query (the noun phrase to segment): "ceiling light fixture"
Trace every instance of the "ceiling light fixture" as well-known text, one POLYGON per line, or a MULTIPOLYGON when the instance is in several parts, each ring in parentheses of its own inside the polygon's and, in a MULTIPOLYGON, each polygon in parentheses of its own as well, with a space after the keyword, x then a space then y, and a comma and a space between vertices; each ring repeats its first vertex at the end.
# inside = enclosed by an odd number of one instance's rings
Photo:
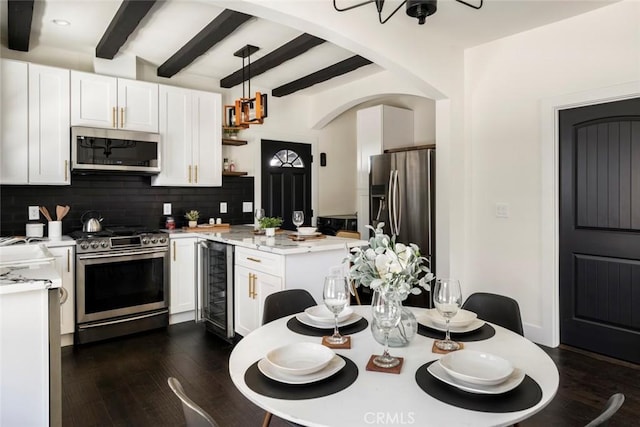
MULTIPOLYGON (((406 11, 407 15, 417 18, 419 25, 423 25, 427 17, 434 14, 437 10, 437 0, 404 0, 390 15, 383 19, 382 12, 384 4, 384 0, 369 0, 350 6, 343 8, 339 8, 336 3, 336 0, 333 0, 334 9, 339 12, 342 12, 357 8, 374 2, 378 13, 380 25, 386 23, 402 6, 406 4, 406 11)), ((462 0, 454 0, 476 10, 482 8, 483 4, 483 0, 480 0, 479 5, 470 4, 462 0)))
POLYGON ((62 19, 53 19, 52 22, 57 25, 62 26, 69 26, 70 24, 70 22, 66 20, 62 19))
POLYGON ((267 117, 267 94, 263 94, 256 92, 254 97, 246 97, 251 94, 251 85, 250 81, 251 75, 251 66, 250 55, 260 49, 252 45, 247 45, 234 53, 234 56, 242 57, 242 97, 235 100, 234 105, 225 105, 225 118, 228 127, 240 127, 247 128, 252 124, 263 124, 263 120, 267 117), (245 95, 245 81, 248 86, 248 90, 245 95), (245 68, 245 58, 247 59, 248 64, 245 68))

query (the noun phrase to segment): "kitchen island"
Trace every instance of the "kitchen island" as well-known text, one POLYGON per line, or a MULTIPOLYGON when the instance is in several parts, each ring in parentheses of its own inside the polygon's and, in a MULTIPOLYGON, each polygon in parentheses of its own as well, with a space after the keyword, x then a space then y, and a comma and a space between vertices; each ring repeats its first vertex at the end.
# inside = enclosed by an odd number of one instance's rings
MULTIPOLYGON (((194 264, 194 259, 189 257, 188 249, 183 252, 183 257, 175 256, 180 247, 185 247, 183 239, 190 239, 186 247, 193 247, 198 241, 209 240, 234 246, 234 286, 233 299, 235 332, 243 336, 260 326, 265 298, 272 293, 285 289, 300 288, 308 290, 317 302, 321 303, 324 277, 336 271, 345 271, 348 251, 352 247, 366 245, 368 241, 329 236, 301 241, 292 240, 289 236, 290 232, 285 231, 270 237, 254 234, 253 226, 234 226, 219 232, 187 232, 179 230, 170 231, 172 256, 172 271, 178 271, 180 259, 184 260, 185 272, 194 264)), ((172 307, 170 311, 173 319, 179 319, 178 314, 185 320, 194 318, 190 310, 195 310, 196 304, 195 299, 190 305, 185 302, 188 297, 195 294, 191 285, 187 288, 189 281, 184 280, 185 274, 174 277, 172 273, 172 307), (180 301, 181 309, 173 308, 180 301), (173 284, 174 279, 180 283, 173 284)))

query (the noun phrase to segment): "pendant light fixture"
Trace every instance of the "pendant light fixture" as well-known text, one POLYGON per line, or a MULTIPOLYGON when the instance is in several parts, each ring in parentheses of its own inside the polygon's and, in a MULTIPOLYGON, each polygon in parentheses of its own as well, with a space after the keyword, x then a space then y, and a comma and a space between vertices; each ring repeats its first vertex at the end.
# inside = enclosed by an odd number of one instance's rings
POLYGON ((253 124, 263 124, 263 120, 267 117, 267 94, 256 92, 254 97, 250 97, 251 91, 251 85, 250 81, 251 75, 251 66, 250 55, 260 49, 252 45, 247 45, 234 53, 234 56, 242 57, 242 97, 235 100, 234 105, 225 105, 225 111, 226 119, 229 126, 247 128, 253 124), (245 58, 248 62, 245 66, 245 58), (245 93, 245 86, 247 86, 247 90, 245 93))
MULTIPOLYGON (((337 0, 333 0, 334 9, 339 12, 342 12, 357 8, 371 3, 375 3, 379 19, 380 24, 384 24, 404 5, 406 5, 406 11, 407 15, 418 19, 418 24, 423 25, 427 17, 434 14, 437 10, 437 0, 405 0, 383 20, 382 13, 384 5, 384 0, 370 0, 355 4, 351 6, 340 8, 337 5, 337 0)), ((483 7, 483 0, 480 0, 479 5, 470 4, 462 0, 454 0, 460 3, 477 10, 483 7)))

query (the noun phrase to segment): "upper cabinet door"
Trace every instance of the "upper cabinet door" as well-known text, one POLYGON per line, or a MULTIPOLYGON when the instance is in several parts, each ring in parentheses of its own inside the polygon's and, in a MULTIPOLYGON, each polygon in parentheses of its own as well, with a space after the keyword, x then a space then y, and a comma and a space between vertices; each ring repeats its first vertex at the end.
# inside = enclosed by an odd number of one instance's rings
POLYGON ((37 184, 70 185, 70 179, 69 172, 70 168, 69 105, 69 70, 33 64, 29 64, 29 183, 37 184))
POLYGON ((158 133, 158 84, 134 80, 118 79, 118 106, 117 119, 120 129, 151 132, 158 133))
POLYGON ((19 185, 28 183, 28 130, 28 65, 24 62, 0 59, 1 68, 0 91, 1 120, 0 133, 0 183, 19 185))
POLYGON ((222 176, 221 113, 221 94, 193 90, 193 152, 194 174, 194 184, 200 186, 222 186, 222 176))
POLYGON ((158 85, 153 83, 118 78, 81 72, 71 71, 71 125, 141 131, 158 133, 158 85))
POLYGON ((117 79, 113 77, 99 75, 75 71, 71 71, 71 126, 83 126, 105 128, 118 128, 117 92, 117 79))

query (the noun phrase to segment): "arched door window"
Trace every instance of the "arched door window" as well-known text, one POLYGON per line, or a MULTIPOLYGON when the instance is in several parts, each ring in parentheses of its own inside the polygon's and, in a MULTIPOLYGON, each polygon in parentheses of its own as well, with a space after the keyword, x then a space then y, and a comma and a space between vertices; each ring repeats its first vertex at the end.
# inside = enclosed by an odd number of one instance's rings
POLYGON ((274 167, 293 168, 305 168, 304 162, 298 154, 292 150, 284 149, 279 151, 271 158, 270 162, 270 166, 274 167))

